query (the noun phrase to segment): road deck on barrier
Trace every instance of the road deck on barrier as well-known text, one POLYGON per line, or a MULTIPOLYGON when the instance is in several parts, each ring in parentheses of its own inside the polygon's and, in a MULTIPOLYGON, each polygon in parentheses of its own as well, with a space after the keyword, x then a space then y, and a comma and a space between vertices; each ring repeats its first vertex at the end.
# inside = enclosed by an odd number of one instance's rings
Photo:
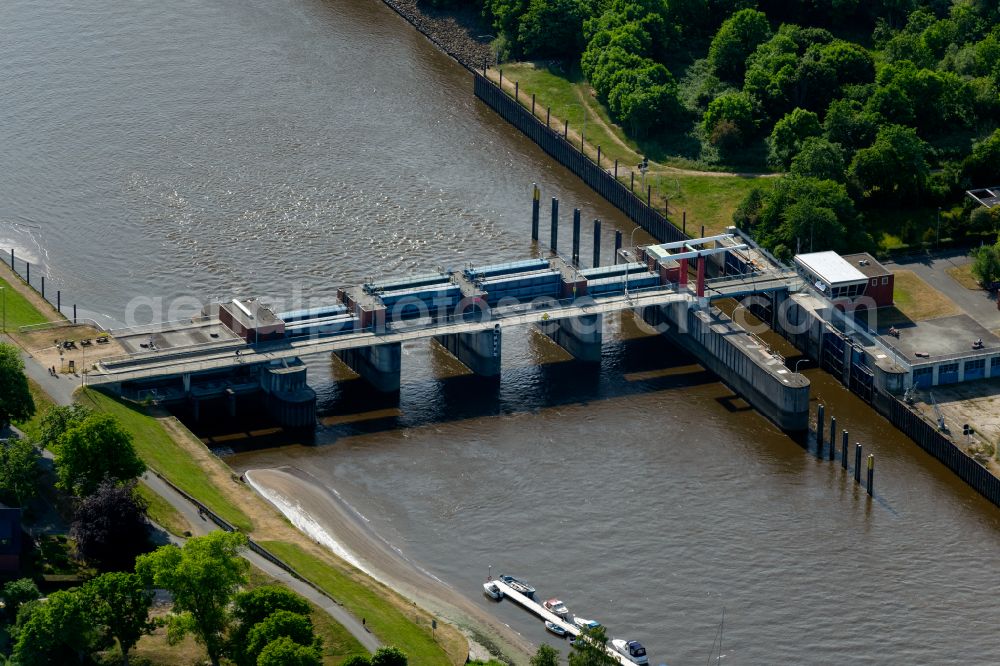
MULTIPOLYGON (((479 320, 436 321, 428 323, 393 322, 377 333, 370 330, 299 339, 232 345, 220 348, 218 343, 202 347, 178 348, 136 353, 120 359, 105 359, 88 376, 87 383, 93 385, 175 376, 237 367, 246 364, 259 364, 376 345, 399 343, 436 336, 478 332, 491 329, 498 325, 502 328, 528 324, 539 324, 566 319, 683 302, 695 303, 697 299, 691 290, 674 288, 660 288, 623 295, 600 297, 563 304, 556 302, 549 306, 525 304, 492 310, 490 316, 479 320)), ((787 274, 778 274, 755 279, 741 277, 712 281, 707 285, 708 299, 734 297, 789 287, 798 278, 787 274)))

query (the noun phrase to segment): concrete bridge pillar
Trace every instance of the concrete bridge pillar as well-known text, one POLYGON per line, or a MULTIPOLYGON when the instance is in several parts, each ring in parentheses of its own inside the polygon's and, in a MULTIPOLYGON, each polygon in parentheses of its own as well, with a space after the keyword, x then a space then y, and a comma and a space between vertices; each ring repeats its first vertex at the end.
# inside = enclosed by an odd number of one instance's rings
POLYGON ((437 336, 434 339, 476 374, 485 377, 496 377, 500 376, 501 358, 501 346, 502 338, 500 328, 498 324, 491 329, 470 333, 465 333, 437 336))
POLYGON ((191 388, 191 373, 184 373, 182 377, 183 386, 185 395, 189 395, 191 388))
POLYGON ((401 343, 390 343, 346 350, 338 353, 341 360, 378 390, 383 392, 390 393, 398 391, 400 387, 401 359, 401 343))
POLYGON ((678 288, 683 289, 687 287, 688 281, 688 263, 687 259, 679 259, 678 288))
POLYGON ((563 319, 545 323, 540 325, 542 332, 553 340, 578 360, 586 362, 600 362, 603 337, 602 327, 603 319, 602 315, 596 314, 579 317, 563 319))

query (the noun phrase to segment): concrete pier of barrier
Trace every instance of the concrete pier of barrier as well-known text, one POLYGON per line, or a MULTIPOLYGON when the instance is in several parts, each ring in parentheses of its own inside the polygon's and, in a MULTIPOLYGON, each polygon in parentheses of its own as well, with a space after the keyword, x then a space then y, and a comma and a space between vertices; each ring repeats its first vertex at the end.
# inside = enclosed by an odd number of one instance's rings
POLYGON ((715 308, 699 309, 680 303, 675 305, 647 307, 641 312, 645 322, 657 328, 671 340, 698 358, 699 362, 716 375, 756 409, 784 430, 791 432, 802 432, 808 428, 810 382, 805 377, 790 370, 763 345, 715 308))
POLYGON ((600 362, 603 337, 603 316, 598 314, 576 317, 540 323, 538 326, 541 331, 579 361, 594 363, 600 362))
POLYGON ((401 343, 389 343, 349 349, 337 352, 343 362, 379 391, 387 393, 397 392, 400 388, 401 366, 401 343))
POLYGON ((501 370, 501 358, 502 336, 500 327, 498 323, 491 329, 470 333, 460 333, 435 336, 434 339, 477 375, 485 377, 499 377, 501 370))

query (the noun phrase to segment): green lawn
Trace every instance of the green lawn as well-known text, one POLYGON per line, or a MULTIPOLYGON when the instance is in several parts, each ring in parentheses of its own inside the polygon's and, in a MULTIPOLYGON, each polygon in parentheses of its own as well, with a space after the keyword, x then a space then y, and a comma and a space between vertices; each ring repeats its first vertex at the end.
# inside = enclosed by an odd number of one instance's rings
POLYGON ((4 288, 0 298, 0 313, 5 309, 6 330, 15 330, 22 326, 48 322, 50 318, 43 315, 23 296, 4 279, 0 277, 0 288, 4 288))
POLYGON ((358 617, 365 618, 366 624, 383 643, 397 646, 408 654, 410 664, 447 664, 451 662, 444 650, 433 638, 430 626, 418 626, 412 618, 408 617, 370 588, 357 582, 351 577, 315 559, 296 545, 280 542, 269 541, 260 543, 274 554, 287 562, 302 575, 344 605, 347 610, 358 617))
MULTIPOLYGON (((532 92, 536 95, 535 114, 540 120, 545 121, 547 108, 551 108, 551 126, 562 131, 566 118, 570 121, 569 139, 579 146, 579 131, 584 130, 586 150, 591 159, 596 159, 596 146, 601 146, 601 165, 613 171, 615 159, 619 160, 619 179, 625 184, 631 184, 630 169, 634 169, 648 148, 628 137, 610 118, 606 108, 592 95, 592 90, 577 68, 563 71, 534 63, 510 63, 503 66, 504 88, 510 95, 514 92, 507 84, 519 83, 519 102, 530 110, 532 92)), ((681 227, 682 211, 687 211, 688 230, 694 236, 704 224, 706 234, 716 233, 732 223, 732 213, 753 186, 770 187, 775 179, 719 175, 700 175, 678 170, 693 166, 688 160, 656 154, 663 164, 653 164, 646 177, 653 189, 651 206, 663 211, 665 197, 669 202, 671 220, 681 227)), ((642 176, 637 170, 635 178, 635 192, 645 200, 642 176)))
POLYGON ((207 474, 171 437, 156 419, 123 402, 91 389, 81 392, 80 402, 116 417, 123 427, 133 435, 136 449, 147 465, 156 470, 173 483, 202 502, 225 519, 243 531, 248 532, 252 530, 252 522, 248 516, 219 491, 207 474))

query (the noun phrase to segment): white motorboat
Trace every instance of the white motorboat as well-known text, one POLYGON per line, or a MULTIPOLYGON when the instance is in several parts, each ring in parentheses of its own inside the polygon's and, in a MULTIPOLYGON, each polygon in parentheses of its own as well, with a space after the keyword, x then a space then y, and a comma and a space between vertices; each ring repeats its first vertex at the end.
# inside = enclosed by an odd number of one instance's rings
POLYGON ((602 626, 599 622, 592 620, 586 619, 578 616, 574 616, 573 623, 582 630, 590 630, 598 628, 602 626))
POLYGON ((536 590, 526 582, 509 575, 501 575, 499 579, 514 590, 524 595, 529 598, 533 598, 536 590))
POLYGON ((555 635, 560 637, 564 637, 567 633, 566 629, 552 621, 545 621, 545 625, 546 629, 555 635))
POLYGON ((546 601, 542 604, 545 609, 557 616, 561 618, 566 618, 569 612, 567 607, 561 600, 553 598, 546 601))
POLYGON ((493 581, 489 581, 483 584, 484 594, 493 599, 498 601, 502 599, 504 595, 502 590, 493 581))
POLYGON ((645 649, 639 641, 619 639, 613 639, 611 642, 613 649, 623 655, 635 664, 644 665, 648 664, 648 659, 645 649))

